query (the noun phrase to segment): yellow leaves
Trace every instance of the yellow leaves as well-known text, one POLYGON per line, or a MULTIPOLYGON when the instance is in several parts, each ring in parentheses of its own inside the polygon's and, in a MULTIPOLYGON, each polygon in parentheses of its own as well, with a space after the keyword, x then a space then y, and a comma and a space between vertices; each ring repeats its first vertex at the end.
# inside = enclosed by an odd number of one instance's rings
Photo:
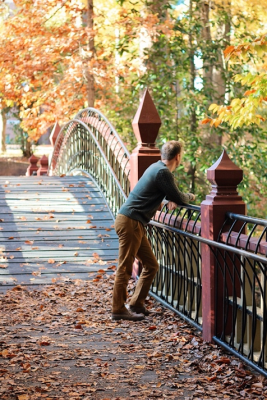
MULTIPOLYGON (((206 124, 208 123, 212 126, 217 127, 223 122, 228 122, 232 129, 235 129, 244 125, 249 125, 254 123, 259 125, 261 121, 265 121, 264 117, 257 113, 258 110, 263 103, 264 97, 258 95, 258 91, 256 89, 252 89, 245 92, 245 98, 237 98, 232 100, 230 106, 225 106, 214 104, 210 104, 209 110, 218 115, 217 119, 208 117, 202 120, 202 124, 206 124)), ((253 80, 251 75, 247 80, 255 83, 259 79, 253 80)))
POLYGON ((237 57, 239 62, 241 56, 244 60, 248 59, 249 54, 254 54, 258 56, 258 57, 262 57, 267 51, 267 43, 266 36, 262 36, 262 37, 255 39, 253 42, 249 43, 245 43, 235 46, 228 46, 224 51, 224 55, 227 62, 230 58, 236 59, 237 57))

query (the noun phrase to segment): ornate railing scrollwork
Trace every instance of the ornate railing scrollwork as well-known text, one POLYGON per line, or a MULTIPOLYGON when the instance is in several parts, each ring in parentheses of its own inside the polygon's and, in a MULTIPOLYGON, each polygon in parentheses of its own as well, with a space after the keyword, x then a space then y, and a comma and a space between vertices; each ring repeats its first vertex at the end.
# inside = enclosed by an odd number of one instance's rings
POLYGON ((55 175, 70 174, 78 171, 81 173, 87 173, 94 179, 101 189, 114 216, 116 215, 118 210, 129 194, 130 189, 129 176, 130 170, 129 163, 130 155, 126 147, 110 122, 97 110, 92 108, 88 108, 78 113, 75 118, 64 125, 59 132, 54 148, 49 169, 49 175, 55 175))

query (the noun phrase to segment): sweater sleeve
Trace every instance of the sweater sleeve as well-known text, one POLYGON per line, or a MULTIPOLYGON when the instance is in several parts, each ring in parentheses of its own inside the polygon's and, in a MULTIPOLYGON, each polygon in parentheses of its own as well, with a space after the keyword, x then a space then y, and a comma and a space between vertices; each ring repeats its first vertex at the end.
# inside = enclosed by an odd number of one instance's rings
POLYGON ((165 169, 161 169, 158 173, 158 180, 160 188, 164 193, 167 200, 174 202, 179 205, 188 204, 191 199, 191 197, 190 193, 184 193, 180 191, 175 183, 174 178, 172 174, 169 170, 165 169))

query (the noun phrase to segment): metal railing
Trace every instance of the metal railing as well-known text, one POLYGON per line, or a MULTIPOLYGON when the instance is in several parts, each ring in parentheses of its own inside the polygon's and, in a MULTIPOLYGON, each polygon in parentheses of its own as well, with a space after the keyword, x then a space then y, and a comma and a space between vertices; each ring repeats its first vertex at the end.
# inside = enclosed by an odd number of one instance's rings
POLYGON ((228 245, 228 250, 217 254, 216 276, 217 288, 217 294, 216 298, 217 304, 216 320, 217 332, 215 341, 234 351, 247 362, 256 367, 267 376, 267 262, 266 253, 267 245, 266 241, 267 221, 227 212, 227 216, 224 226, 230 226, 228 231, 220 234, 220 241, 228 245), (248 236, 243 232, 249 231, 248 236))
MULTIPOLYGON (((200 207, 191 206, 181 207, 170 213, 164 205, 147 227, 147 235, 160 266, 151 288, 151 295, 180 315, 190 323, 201 330, 203 321, 202 310, 202 269, 201 250, 207 245, 214 259, 215 277, 215 298, 216 310, 215 317, 216 333, 213 339, 262 373, 267 376, 267 272, 266 243, 267 221, 234 214, 228 212, 217 242, 201 237, 201 218, 200 207)), ((95 109, 88 109, 80 112, 75 119, 63 126, 57 140, 51 162, 50 173, 58 175, 71 173, 76 170, 88 173, 94 178, 103 193, 112 212, 115 216, 130 192, 129 173, 129 161, 130 155, 112 125, 95 109)))
POLYGON ((103 193, 114 216, 116 216, 118 210, 127 197, 130 191, 129 176, 129 162, 130 154, 117 133, 109 121, 97 110, 90 108, 79 112, 76 117, 62 127, 56 141, 48 173, 54 175, 70 174, 76 171, 89 174, 96 182, 103 193))
MULTIPOLYGON (((156 220, 150 222, 147 228, 147 233, 159 263, 160 267, 151 288, 151 294, 164 304, 200 330, 202 329, 202 291, 201 278, 202 272, 201 251, 203 244, 208 246, 214 258, 215 274, 215 294, 216 310, 215 315, 216 335, 213 337, 214 341, 233 353, 259 372, 267 376, 267 264, 266 251, 264 256, 256 253, 265 246, 267 242, 262 242, 267 224, 265 220, 257 220, 257 225, 264 226, 263 230, 258 238, 253 237, 255 251, 248 251, 249 243, 252 237, 251 233, 247 236, 245 249, 218 241, 212 241, 200 236, 201 231, 195 232, 200 220, 200 208, 190 206, 178 209, 177 217, 170 219, 170 214, 161 212, 157 214, 156 220), (180 228, 175 227, 178 219, 180 228), (157 221, 164 220, 167 225, 157 221), (185 219, 186 214, 189 218, 185 219)), ((252 219, 245 216, 239 216, 229 213, 228 218, 239 220, 252 224, 252 219)), ((243 223, 239 232, 221 233, 221 237, 227 236, 229 243, 231 234, 235 239, 244 228, 243 223)))
POLYGON ((151 290, 151 294, 199 329, 201 329, 202 319, 202 313, 201 300, 202 296, 201 273, 201 254, 200 243, 197 238, 200 233, 200 207, 192 206, 180 207, 173 212, 169 213, 165 205, 162 210, 157 213, 153 221, 151 221, 147 227, 147 235, 159 264, 159 270, 152 284, 151 290), (198 231, 198 235, 194 235, 188 236, 187 233, 190 233, 198 231))

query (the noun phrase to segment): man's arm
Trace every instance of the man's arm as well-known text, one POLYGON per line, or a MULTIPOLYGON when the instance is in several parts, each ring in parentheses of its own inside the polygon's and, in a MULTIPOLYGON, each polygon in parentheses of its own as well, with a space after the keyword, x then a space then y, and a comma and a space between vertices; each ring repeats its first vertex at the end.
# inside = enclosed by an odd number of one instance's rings
POLYGON ((174 178, 171 172, 166 169, 167 170, 163 169, 159 171, 158 176, 158 183, 160 187, 160 188, 164 193, 166 197, 166 198, 171 204, 168 205, 168 208, 171 209, 177 208, 177 204, 182 205, 187 204, 195 199, 195 195, 191 193, 184 193, 180 191, 175 183, 174 178), (174 207, 172 208, 169 207, 174 207))

